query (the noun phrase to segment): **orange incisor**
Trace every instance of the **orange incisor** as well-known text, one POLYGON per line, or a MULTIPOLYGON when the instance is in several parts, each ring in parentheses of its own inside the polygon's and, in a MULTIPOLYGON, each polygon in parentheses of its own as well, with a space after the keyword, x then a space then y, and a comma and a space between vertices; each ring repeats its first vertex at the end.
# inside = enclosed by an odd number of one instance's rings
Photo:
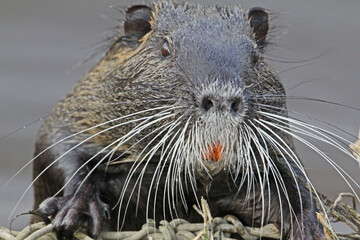
POLYGON ((221 161, 224 154, 224 147, 219 143, 221 142, 216 142, 218 143, 212 143, 208 148, 203 155, 204 160, 210 160, 218 162, 221 161))

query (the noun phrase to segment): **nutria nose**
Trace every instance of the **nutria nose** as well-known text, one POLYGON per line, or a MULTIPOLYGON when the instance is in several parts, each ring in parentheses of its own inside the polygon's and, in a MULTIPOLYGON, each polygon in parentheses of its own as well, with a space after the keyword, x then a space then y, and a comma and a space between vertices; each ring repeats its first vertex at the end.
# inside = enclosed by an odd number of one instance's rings
POLYGON ((205 111, 206 112, 210 110, 212 107, 213 109, 214 104, 213 100, 212 100, 208 97, 204 97, 202 101, 202 105, 201 106, 205 111))
POLYGON ((243 106, 242 102, 240 98, 237 98, 229 100, 216 100, 210 97, 204 97, 201 103, 201 108, 206 112, 210 111, 211 109, 216 108, 221 111, 226 112, 237 113, 242 110, 242 106, 243 106))

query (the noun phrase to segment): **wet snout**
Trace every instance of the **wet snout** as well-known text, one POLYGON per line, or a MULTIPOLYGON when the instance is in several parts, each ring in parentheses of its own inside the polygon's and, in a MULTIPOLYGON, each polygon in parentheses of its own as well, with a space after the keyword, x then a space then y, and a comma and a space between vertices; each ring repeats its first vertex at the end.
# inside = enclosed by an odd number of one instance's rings
POLYGON ((235 114, 243 112, 244 106, 243 99, 240 97, 230 97, 228 98, 224 97, 220 98, 209 96, 204 96, 201 101, 201 109, 205 112, 215 111, 219 111, 225 113, 230 113, 235 114))

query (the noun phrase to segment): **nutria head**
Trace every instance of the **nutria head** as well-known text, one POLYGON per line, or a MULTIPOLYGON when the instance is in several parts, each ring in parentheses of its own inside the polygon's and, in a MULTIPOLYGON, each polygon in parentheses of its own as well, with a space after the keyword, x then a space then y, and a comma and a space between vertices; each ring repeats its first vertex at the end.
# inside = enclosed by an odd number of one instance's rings
MULTIPOLYGON (((275 106, 283 108, 285 104, 282 97, 278 99, 262 97, 268 95, 285 95, 284 89, 276 73, 264 60, 262 56, 269 27, 267 14, 265 10, 256 7, 245 13, 240 7, 202 6, 187 4, 175 5, 171 3, 163 2, 150 7, 143 5, 132 7, 127 10, 125 25, 125 35, 116 42, 108 54, 108 58, 115 61, 124 55, 124 49, 129 52, 117 69, 112 72, 110 78, 111 100, 122 102, 137 102, 136 111, 159 107, 159 110, 144 114, 152 117, 153 124, 137 135, 138 140, 144 137, 149 139, 156 138, 152 143, 154 155, 158 155, 163 148, 160 158, 174 167, 174 172, 180 172, 185 168, 208 179, 225 169, 238 172, 241 167, 248 167, 251 156, 246 153, 252 137, 258 134, 253 128, 254 121, 258 116, 259 104, 275 106), (152 116, 164 112, 158 116, 165 119, 158 121, 152 116)), ((121 114, 134 112, 134 105, 116 106, 121 114)), ((151 139, 137 144, 138 152, 143 150, 151 139)))

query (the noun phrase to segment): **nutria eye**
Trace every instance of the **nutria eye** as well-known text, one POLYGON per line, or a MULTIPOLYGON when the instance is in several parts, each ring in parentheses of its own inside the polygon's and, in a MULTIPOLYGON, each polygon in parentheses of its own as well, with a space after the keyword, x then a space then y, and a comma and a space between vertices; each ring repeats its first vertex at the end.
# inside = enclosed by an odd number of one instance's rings
POLYGON ((259 58, 259 53, 255 51, 253 51, 251 55, 251 59, 254 65, 255 64, 259 61, 260 56, 259 58))
POLYGON ((165 40, 162 47, 161 52, 162 56, 165 57, 166 57, 170 55, 170 48, 169 44, 167 40, 165 40))

